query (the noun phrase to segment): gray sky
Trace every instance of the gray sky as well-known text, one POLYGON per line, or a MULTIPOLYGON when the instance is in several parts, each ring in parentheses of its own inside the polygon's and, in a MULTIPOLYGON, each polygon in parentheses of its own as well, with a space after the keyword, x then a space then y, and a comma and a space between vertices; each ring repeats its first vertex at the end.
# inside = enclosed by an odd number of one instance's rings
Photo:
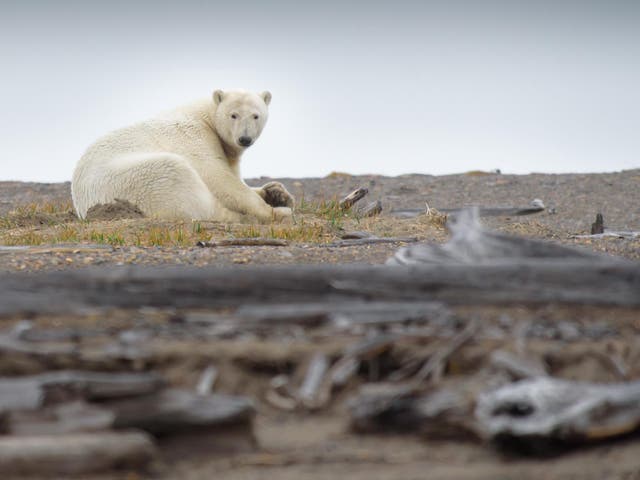
POLYGON ((640 167, 640 1, 436 1, 348 2, 329 0, 309 2, 209 1, 15 1, 0 1, 0 57, 2 61, 0 97, 1 180, 61 181, 70 179, 74 165, 87 146, 104 133, 210 93, 217 88, 269 89, 273 95, 269 122, 259 142, 244 154, 243 176, 321 176, 333 171, 388 174, 417 173, 437 174, 498 168, 507 173, 612 171, 640 167))

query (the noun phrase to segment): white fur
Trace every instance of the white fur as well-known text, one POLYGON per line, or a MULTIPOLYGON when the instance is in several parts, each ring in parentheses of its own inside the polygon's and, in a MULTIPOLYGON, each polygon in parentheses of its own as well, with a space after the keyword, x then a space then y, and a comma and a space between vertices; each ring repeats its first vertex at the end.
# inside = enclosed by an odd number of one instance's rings
POLYGON ((267 222, 291 217, 291 209, 286 207, 273 208, 262 199, 259 189, 249 188, 241 178, 239 167, 240 158, 246 147, 239 143, 241 137, 250 138, 252 143, 259 137, 268 117, 268 104, 272 96, 267 92, 258 95, 242 91, 223 92, 218 90, 209 98, 171 111, 157 117, 113 132, 100 139, 89 148, 77 164, 72 181, 72 194, 74 205, 79 216, 84 219, 89 208, 95 204, 112 202, 115 198, 127 200, 138 206, 146 215, 158 218, 212 220, 231 222, 267 222))

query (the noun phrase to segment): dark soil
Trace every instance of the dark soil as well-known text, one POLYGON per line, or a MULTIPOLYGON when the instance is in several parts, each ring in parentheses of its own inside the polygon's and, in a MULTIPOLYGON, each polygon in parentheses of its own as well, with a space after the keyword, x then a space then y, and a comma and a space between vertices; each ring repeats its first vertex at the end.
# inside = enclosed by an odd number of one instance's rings
POLYGON ((142 218, 145 216, 141 210, 136 206, 125 200, 115 199, 114 203, 100 204, 92 206, 87 212, 86 219, 92 221, 108 221, 133 218, 142 218))

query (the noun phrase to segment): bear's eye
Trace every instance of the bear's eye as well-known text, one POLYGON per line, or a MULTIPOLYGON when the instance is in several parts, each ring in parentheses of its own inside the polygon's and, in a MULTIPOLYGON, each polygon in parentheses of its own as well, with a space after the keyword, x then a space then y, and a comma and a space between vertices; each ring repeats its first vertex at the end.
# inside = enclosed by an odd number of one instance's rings
POLYGON ((253 117, 254 120, 258 120, 259 116, 256 114, 254 114, 253 117))
POLYGON ((234 114, 231 115, 231 118, 235 120, 236 119, 238 118, 238 115, 234 113, 234 114))

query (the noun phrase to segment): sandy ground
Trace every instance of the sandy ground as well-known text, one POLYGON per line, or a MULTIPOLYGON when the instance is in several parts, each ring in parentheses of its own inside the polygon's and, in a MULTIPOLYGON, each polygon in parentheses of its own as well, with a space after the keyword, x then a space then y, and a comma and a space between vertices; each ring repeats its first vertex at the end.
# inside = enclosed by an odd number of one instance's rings
MULTIPOLYGON (((327 410, 315 413, 285 413, 270 407, 261 400, 271 377, 281 371, 293 372, 313 350, 337 351, 354 341, 347 336, 334 338, 307 336, 282 338, 236 339, 216 344, 204 341, 153 342, 153 357, 142 368, 160 369, 173 384, 192 388, 205 366, 214 361, 222 370, 218 391, 252 395, 258 404, 255 428, 258 450, 158 464, 146 478, 176 479, 261 479, 268 478, 308 480, 326 478, 393 479, 640 479, 640 443, 635 437, 579 449, 552 458, 540 459, 505 456, 488 445, 462 439, 448 440, 396 434, 356 435, 350 431, 345 401, 354 390, 342 392, 327 410), (255 368, 263 363, 271 366, 265 369, 255 368)), ((408 175, 397 177, 334 175, 321 179, 280 179, 297 198, 309 201, 339 197, 360 186, 369 188, 369 196, 363 201, 382 200, 383 215, 374 219, 344 221, 332 234, 337 238, 345 230, 366 230, 381 236, 414 236, 425 241, 445 242, 446 231, 423 218, 399 219, 388 213, 395 208, 455 208, 473 204, 489 207, 524 207, 537 197, 548 207, 544 212, 524 217, 494 217, 482 219, 489 227, 516 234, 543 239, 640 260, 640 239, 574 239, 571 235, 588 233, 597 213, 603 213, 606 229, 640 231, 640 169, 616 173, 585 175, 559 175, 537 174, 521 176, 480 173, 445 176, 408 175)), ((90 265, 160 264, 231 265, 293 263, 383 263, 402 243, 345 247, 295 241, 284 247, 226 247, 222 248, 121 246, 89 249, 63 245, 41 245, 25 251, 0 251, 0 271, 35 271, 84 267, 90 265)), ((637 310, 592 308, 559 309, 551 305, 532 308, 518 307, 509 311, 461 310, 455 313, 462 318, 480 314, 486 325, 497 325, 507 317, 541 325, 546 333, 531 337, 531 348, 559 361, 553 364, 553 375, 595 381, 622 380, 586 351, 598 351, 605 357, 616 351, 629 367, 627 379, 640 379, 640 314, 637 310), (569 338, 552 332, 563 322, 594 333, 590 338, 569 338)), ((26 203, 69 202, 69 185, 2 182, 0 186, 0 216, 26 203)), ((149 312, 123 312, 95 317, 35 318, 36 324, 57 330, 72 326, 111 325, 115 332, 145 325, 149 312)), ((37 371, 41 366, 2 357, 0 361, 0 374, 13 375, 37 371)), ((146 218, 95 222, 95 227, 130 229, 156 224, 146 218)), ((469 365, 494 346, 480 342, 463 351, 469 365)), ((26 224, 16 230, 45 232, 54 227, 44 224, 26 224)), ((230 233, 218 225, 204 226, 213 239, 230 233)), ((94 479, 141 478, 127 472, 94 479)), ((2 319, 1 328, 10 328, 17 319, 2 319)), ((248 181, 255 186, 273 179, 266 178, 248 181)))

